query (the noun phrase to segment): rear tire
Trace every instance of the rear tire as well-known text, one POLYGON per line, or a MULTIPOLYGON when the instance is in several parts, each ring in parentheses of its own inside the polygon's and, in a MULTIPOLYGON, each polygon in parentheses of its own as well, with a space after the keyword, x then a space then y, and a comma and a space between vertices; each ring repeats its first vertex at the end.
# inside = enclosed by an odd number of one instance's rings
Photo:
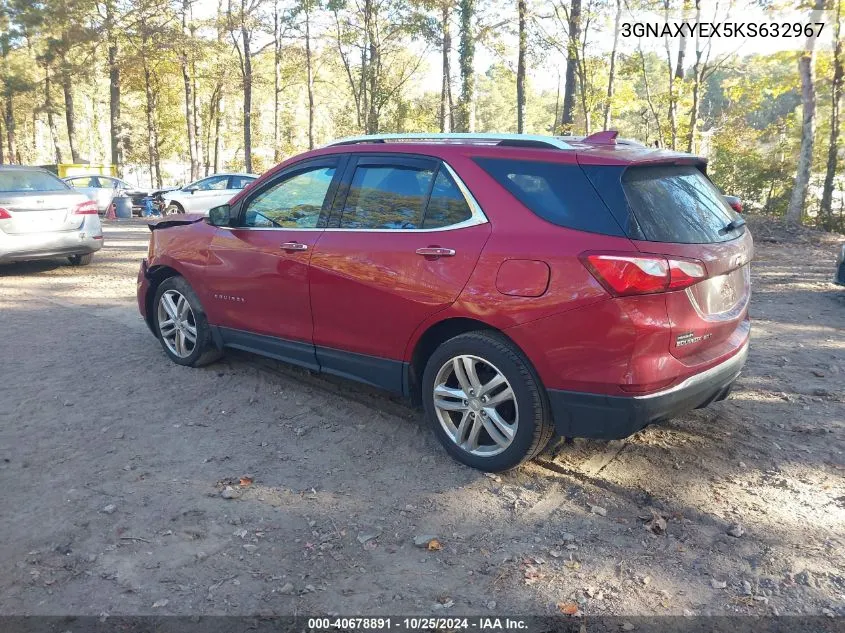
POLYGON ((91 264, 93 260, 93 252, 88 254, 80 255, 72 255, 67 258, 71 266, 86 266, 91 264))
POLYGON ((546 392, 531 364, 519 348, 498 332, 478 331, 459 335, 441 344, 430 357, 423 374, 422 391, 426 417, 434 433, 450 455, 463 464, 487 472, 500 472, 514 468, 538 455, 555 432, 546 392))
POLYGON ((165 352, 173 362, 184 366, 199 367, 212 363, 222 357, 222 351, 215 346, 206 315, 196 294, 186 280, 178 275, 164 280, 157 288, 153 304, 153 316, 156 334, 165 352))
POLYGON ((184 208, 179 204, 175 202, 171 202, 165 209, 165 215, 184 214, 185 212, 184 208))

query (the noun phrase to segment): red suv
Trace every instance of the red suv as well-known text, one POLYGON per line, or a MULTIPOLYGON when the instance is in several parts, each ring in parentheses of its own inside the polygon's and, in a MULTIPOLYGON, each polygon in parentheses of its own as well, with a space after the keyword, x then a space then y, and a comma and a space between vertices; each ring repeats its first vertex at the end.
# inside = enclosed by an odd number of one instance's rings
POLYGON ((199 366, 215 360, 226 347, 246 350, 401 393, 421 401, 435 434, 455 459, 488 472, 509 469, 538 454, 555 431, 563 437, 623 438, 647 425, 725 398, 748 356, 751 241, 747 228, 706 175, 704 159, 617 141, 615 133, 604 132, 584 139, 506 135, 390 135, 347 139, 290 159, 271 170, 206 218, 186 216, 152 225, 153 233, 138 279, 138 307, 167 354, 177 364, 199 366))

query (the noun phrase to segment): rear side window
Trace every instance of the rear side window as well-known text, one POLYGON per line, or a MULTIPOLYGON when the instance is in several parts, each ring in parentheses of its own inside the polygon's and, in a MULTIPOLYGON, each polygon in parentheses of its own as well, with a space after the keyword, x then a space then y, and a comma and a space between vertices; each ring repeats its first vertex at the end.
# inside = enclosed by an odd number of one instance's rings
POLYGON ((27 170, 11 169, 9 170, 0 170, 0 192, 43 192, 66 191, 71 187, 58 178, 46 172, 35 170, 27 170))
POLYGON ((476 163, 524 205, 541 218, 558 225, 578 230, 617 236, 623 235, 622 230, 582 170, 579 165, 532 161, 522 161, 503 159, 477 158, 476 163))
POLYGON ((239 190, 244 188, 256 179, 254 177, 242 176, 232 176, 230 181, 229 188, 239 190))
POLYGON ((430 169, 423 169, 401 166, 360 166, 356 168, 344 206, 341 221, 341 228, 358 229, 414 229, 421 228, 425 205, 435 173, 430 169))
POLYGON ((471 218, 472 212, 463 195, 453 180, 445 170, 441 167, 435 180, 425 214, 423 228, 428 229, 442 228, 463 222, 471 218))
POLYGON ((683 243, 711 243, 732 240, 744 231, 742 227, 729 231, 724 230, 729 223, 739 217, 727 204, 711 181, 694 166, 663 165, 627 168, 622 177, 622 184, 627 200, 645 239, 649 241, 683 243))

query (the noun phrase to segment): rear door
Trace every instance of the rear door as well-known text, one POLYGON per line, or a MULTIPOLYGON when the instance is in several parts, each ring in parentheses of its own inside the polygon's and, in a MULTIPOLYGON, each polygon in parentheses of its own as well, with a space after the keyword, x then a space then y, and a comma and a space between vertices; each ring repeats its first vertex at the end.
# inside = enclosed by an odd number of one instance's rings
POLYGON ((641 235, 634 243, 640 251, 696 260, 704 263, 708 278, 684 290, 666 293, 666 305, 672 329, 670 351, 674 356, 691 364, 709 361, 733 349, 747 337, 749 329, 747 310, 751 292, 750 263, 753 256, 753 243, 741 217, 733 211, 716 188, 698 168, 692 165, 651 165, 629 167, 622 176, 622 188, 641 235))
POLYGON ((311 260, 310 281, 315 343, 322 370, 341 375, 352 375, 383 388, 401 391, 403 353, 412 333, 427 317, 453 304, 467 281, 491 230, 474 199, 461 187, 447 166, 434 159, 393 154, 381 155, 366 154, 351 158, 326 230, 320 237, 311 260))
POLYGON ((29 233, 77 230, 82 223, 84 216, 74 215, 75 206, 86 200, 86 196, 70 187, 58 178, 42 170, 10 169, 0 171, 0 207, 8 211, 10 217, 0 221, 0 227, 6 234, 24 234, 29 233))

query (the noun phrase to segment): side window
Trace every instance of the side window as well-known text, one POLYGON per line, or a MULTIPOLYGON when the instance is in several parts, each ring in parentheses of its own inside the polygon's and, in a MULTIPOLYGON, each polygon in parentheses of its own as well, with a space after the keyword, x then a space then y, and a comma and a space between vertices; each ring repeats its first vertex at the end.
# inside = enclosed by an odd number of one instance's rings
POLYGON ((227 176, 217 176, 205 179, 197 183, 197 189, 201 191, 208 190, 224 190, 227 188, 229 177, 227 176))
POLYGON ((325 199, 335 173, 335 167, 319 166, 296 174, 262 192, 250 201, 246 209, 244 226, 251 227, 305 228, 316 228, 325 199))
POLYGON ((445 227, 463 222, 471 218, 472 212, 463 195, 453 180, 445 169, 441 168, 436 178, 432 189, 431 196, 426 209, 424 222, 422 228, 431 229, 445 227))
POLYGON ((424 208, 434 174, 432 170, 399 166, 360 166, 356 168, 344 206, 340 224, 341 228, 358 229, 414 229, 421 228, 424 208))
POLYGON ((230 181, 229 188, 239 190, 245 188, 249 184, 255 180, 255 178, 246 176, 232 176, 230 181))

